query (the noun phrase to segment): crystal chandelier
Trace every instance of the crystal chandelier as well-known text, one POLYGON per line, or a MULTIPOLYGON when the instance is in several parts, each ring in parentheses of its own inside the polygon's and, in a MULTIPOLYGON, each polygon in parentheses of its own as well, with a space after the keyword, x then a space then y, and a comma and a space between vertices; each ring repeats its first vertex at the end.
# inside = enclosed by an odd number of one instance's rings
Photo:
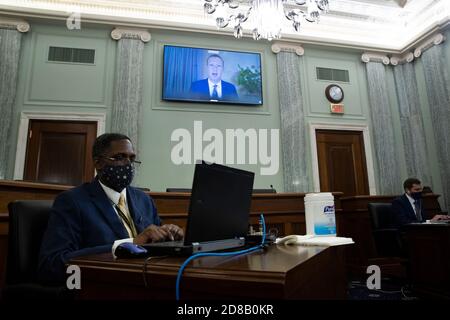
POLYGON ((291 1, 285 0, 204 0, 204 9, 205 13, 213 15, 218 29, 230 26, 234 28, 234 37, 241 38, 243 34, 243 29, 242 24, 248 20, 253 25, 252 30, 254 40, 264 38, 269 40, 281 38, 282 21, 284 17, 291 21, 295 31, 299 31, 302 18, 309 22, 318 22, 320 13, 327 13, 329 6, 329 0, 295 0, 291 1))

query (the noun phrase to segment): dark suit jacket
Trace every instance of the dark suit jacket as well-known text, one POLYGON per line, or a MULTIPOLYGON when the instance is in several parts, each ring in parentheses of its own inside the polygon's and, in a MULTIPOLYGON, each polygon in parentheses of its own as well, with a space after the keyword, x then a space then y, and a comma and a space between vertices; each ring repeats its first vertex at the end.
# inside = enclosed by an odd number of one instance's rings
MULTIPOLYGON (((191 84, 190 92, 193 98, 204 100, 210 100, 211 98, 209 90, 208 79, 204 79, 202 80, 196 81, 191 84)), ((228 82, 221 80, 222 92, 222 97, 217 99, 223 101, 234 101, 238 100, 238 95, 236 89, 234 85, 228 82)))
MULTIPOLYGON (((127 231, 112 206, 110 201, 98 181, 94 179, 92 183, 87 183, 58 195, 54 201, 47 229, 44 236, 40 252, 38 271, 39 279, 43 282, 60 282, 65 280, 65 264, 72 258, 83 255, 110 252, 115 240, 129 238, 127 231)), ((153 202, 149 196, 136 188, 127 187, 127 201, 130 213, 139 234, 150 224, 160 225, 160 220, 153 202)))
MULTIPOLYGON (((418 222, 415 212, 409 200, 405 194, 393 200, 392 205, 392 211, 395 216, 396 223, 400 227, 404 225, 409 223, 418 222)), ((426 218, 425 212, 423 208, 422 201, 423 200, 419 200, 420 202, 422 221, 419 222, 424 222, 426 218)))

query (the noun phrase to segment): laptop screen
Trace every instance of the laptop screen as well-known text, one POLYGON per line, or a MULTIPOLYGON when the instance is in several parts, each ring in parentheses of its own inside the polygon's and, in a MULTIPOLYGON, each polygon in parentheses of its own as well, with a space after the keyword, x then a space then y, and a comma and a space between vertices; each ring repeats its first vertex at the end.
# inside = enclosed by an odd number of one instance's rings
POLYGON ((246 236, 248 229, 249 218, 254 178, 254 173, 217 164, 208 164, 204 163, 196 164, 193 182, 185 239, 185 244, 190 244, 194 242, 199 242, 229 239, 246 236))

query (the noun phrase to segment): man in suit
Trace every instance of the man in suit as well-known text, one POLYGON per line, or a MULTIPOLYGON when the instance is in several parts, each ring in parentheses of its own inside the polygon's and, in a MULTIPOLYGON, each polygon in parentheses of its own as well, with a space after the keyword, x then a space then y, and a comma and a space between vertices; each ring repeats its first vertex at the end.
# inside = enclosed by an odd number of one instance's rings
POLYGON ((228 82, 222 80, 222 76, 224 67, 224 62, 221 56, 213 54, 207 58, 208 78, 193 82, 191 85, 190 92, 193 98, 204 100, 231 101, 238 101, 238 95, 235 86, 228 82))
POLYGON ((137 244, 168 240, 180 240, 184 237, 182 229, 174 225, 162 225, 153 201, 150 197, 141 191, 130 186, 134 176, 135 166, 139 164, 136 158, 131 141, 126 135, 110 133, 99 136, 94 143, 92 154, 96 170, 98 174, 93 181, 62 193, 56 197, 52 209, 47 229, 44 235, 39 257, 38 274, 40 281, 58 283, 63 282, 65 278, 66 263, 74 257, 91 254, 110 252, 114 253, 119 244, 125 242, 133 242, 137 244))
MULTIPOLYGON (((402 226, 406 224, 418 222, 426 222, 426 215, 423 207, 422 194, 423 187, 422 189, 421 181, 415 178, 409 178, 405 180, 403 185, 405 192, 403 195, 393 200, 392 205, 392 210, 395 215, 396 221, 398 226, 402 226)), ((430 221, 449 220, 449 216, 445 215, 435 215, 430 221)))

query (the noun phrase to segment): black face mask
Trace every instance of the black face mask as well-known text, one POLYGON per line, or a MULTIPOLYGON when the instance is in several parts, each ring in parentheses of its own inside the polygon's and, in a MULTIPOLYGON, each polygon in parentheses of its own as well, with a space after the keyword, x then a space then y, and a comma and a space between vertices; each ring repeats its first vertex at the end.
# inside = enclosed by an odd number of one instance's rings
POLYGON ((117 166, 105 165, 98 173, 99 178, 101 182, 110 188, 120 193, 123 189, 130 185, 134 177, 135 172, 134 167, 130 164, 125 165, 121 165, 117 166))
POLYGON ((422 192, 410 192, 410 195, 413 199, 418 200, 422 198, 422 192))

